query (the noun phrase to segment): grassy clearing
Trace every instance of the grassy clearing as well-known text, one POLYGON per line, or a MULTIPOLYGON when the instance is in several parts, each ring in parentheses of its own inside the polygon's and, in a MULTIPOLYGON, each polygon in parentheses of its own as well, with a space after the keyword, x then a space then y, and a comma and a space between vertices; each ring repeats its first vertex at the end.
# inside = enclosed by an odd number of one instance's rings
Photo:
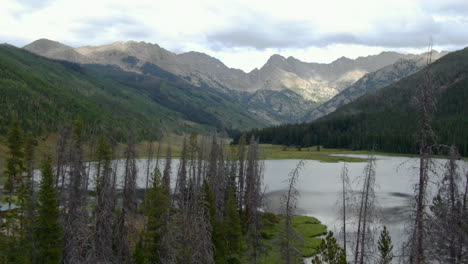
MULTIPOLYGON (((303 257, 309 257, 313 255, 317 246, 320 244, 320 236, 325 234, 327 230, 326 226, 321 224, 320 221, 313 217, 303 216, 293 216, 293 227, 305 240, 298 247, 303 257)), ((280 256, 280 250, 277 242, 277 238, 280 231, 284 224, 284 218, 271 213, 265 213, 263 220, 262 237, 267 253, 262 261, 263 264, 278 263, 280 256)))
POLYGON ((348 157, 344 157, 330 156, 330 154, 367 154, 363 152, 351 151, 340 150, 334 149, 326 149, 322 148, 318 151, 316 147, 305 148, 299 149, 295 147, 288 147, 279 145, 263 144, 261 146, 265 160, 266 159, 272 160, 277 159, 296 159, 313 160, 317 160, 321 162, 338 162, 342 161, 349 162, 364 162, 368 160, 364 158, 348 157))

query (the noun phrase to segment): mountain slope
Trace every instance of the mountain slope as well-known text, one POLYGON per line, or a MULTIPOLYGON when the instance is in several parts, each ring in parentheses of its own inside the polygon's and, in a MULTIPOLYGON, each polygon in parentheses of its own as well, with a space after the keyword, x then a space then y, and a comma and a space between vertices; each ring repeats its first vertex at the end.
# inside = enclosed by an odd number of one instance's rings
MULTIPOLYGON (((14 116, 20 117, 26 129, 42 134, 54 131, 59 125, 79 117, 89 125, 94 124, 98 127, 108 125, 117 136, 125 136, 121 133, 133 127, 142 133, 149 130, 178 132, 187 131, 206 131, 211 127, 228 130, 262 126, 262 122, 250 116, 246 110, 224 99, 221 95, 198 89, 180 79, 173 80, 159 78, 158 86, 132 86, 127 83, 113 80, 97 69, 63 61, 53 61, 8 45, 0 45, 0 107, 2 111, 0 118, 0 134, 4 134, 6 128, 14 116), (178 102, 182 99, 180 93, 188 94, 192 91, 202 99, 198 103, 186 104, 178 102), (179 107, 174 106, 177 102, 179 107)), ((123 76, 125 72, 117 68, 112 72, 123 76)), ((144 79, 142 75, 133 75, 132 78, 144 79)))
MULTIPOLYGON (((366 74, 352 85, 345 89, 328 101, 313 109, 310 113, 306 114, 304 121, 312 121, 326 115, 351 102, 363 95, 377 90, 398 81, 403 78, 418 71, 424 67, 426 63, 425 59, 426 55, 424 54, 413 56, 407 59, 401 59, 390 65, 384 67, 376 71, 366 74)), ((432 57, 434 61, 447 54, 447 52, 433 52, 432 57)))
POLYGON ((317 103, 326 101, 346 87, 352 84, 366 73, 371 72, 391 64, 400 59, 409 56, 392 52, 385 52, 378 55, 358 58, 354 60, 341 58, 329 64, 307 63, 298 60, 292 57, 286 58, 279 55, 273 55, 262 68, 253 70, 249 74, 238 69, 229 68, 217 59, 202 53, 192 52, 177 54, 168 51, 155 44, 131 41, 123 42, 116 42, 109 45, 80 47, 73 50, 84 58, 75 59, 71 56, 59 57, 61 46, 57 52, 52 52, 57 45, 52 40, 46 53, 41 48, 35 46, 47 46, 44 40, 32 42, 24 48, 42 56, 51 57, 81 63, 87 63, 107 65, 115 65, 127 71, 142 73, 142 68, 147 63, 155 65, 161 69, 181 77, 197 86, 203 84, 217 89, 255 92, 259 90, 275 90, 279 91, 289 89, 297 93, 307 100, 317 103))
MULTIPOLYGON (((404 153, 417 153, 416 141, 418 121, 418 115, 414 103, 418 86, 423 84, 425 70, 415 73, 377 91, 363 96, 332 113, 311 123, 273 127, 251 132, 257 134, 264 143, 270 143, 307 146, 319 144, 328 147, 359 149, 370 149, 374 148, 377 150, 404 153)), ((463 155, 468 155, 468 104, 468 51, 468 47, 460 51, 449 53, 429 66, 432 74, 432 85, 438 92, 438 99, 437 110, 434 115, 434 128, 438 136, 439 143, 448 145, 455 144, 463 155)))

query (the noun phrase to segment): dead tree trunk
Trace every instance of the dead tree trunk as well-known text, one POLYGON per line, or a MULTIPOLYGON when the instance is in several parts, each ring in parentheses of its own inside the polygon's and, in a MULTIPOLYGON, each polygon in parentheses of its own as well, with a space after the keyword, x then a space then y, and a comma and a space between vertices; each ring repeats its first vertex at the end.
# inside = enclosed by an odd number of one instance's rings
POLYGON ((132 249, 134 246, 130 237, 131 234, 135 234, 135 220, 137 207, 136 192, 137 169, 136 164, 135 140, 133 134, 129 139, 125 153, 126 158, 125 163, 124 181, 122 203, 122 212, 118 222, 117 241, 117 263, 131 263, 132 259, 132 249))
POLYGON ((263 165, 259 160, 259 149, 258 142, 252 136, 249 148, 246 173, 246 184, 245 199, 246 221, 248 238, 247 238, 249 246, 249 255, 251 263, 258 263, 262 247, 262 243, 260 231, 261 227, 261 216, 259 210, 262 203, 262 195, 261 190, 263 170, 263 165))
POLYGON ((172 155, 171 146, 168 146, 166 155, 164 171, 163 172, 163 184, 167 187, 166 189, 168 197, 170 197, 170 189, 171 175, 172 155))
POLYGON ((238 205, 241 217, 244 213, 242 212, 244 204, 243 197, 244 199, 244 193, 245 173, 245 144, 246 146, 245 134, 242 134, 240 140, 239 139, 238 153, 239 165, 238 186, 238 193, 237 195, 239 200, 238 205))
POLYGON ((96 173, 95 177, 96 181, 96 205, 94 221, 94 229, 93 236, 94 240, 92 257, 89 263, 113 263, 115 260, 113 252, 113 233, 114 203, 113 190, 111 161, 112 157, 111 148, 108 142, 103 138, 101 138, 98 143, 97 154, 96 173))
POLYGON ((282 209, 285 220, 284 228, 280 240, 281 255, 283 260, 285 264, 292 264, 297 263, 300 258, 300 252, 297 246, 299 242, 300 236, 294 229, 292 222, 295 210, 297 206, 297 200, 299 195, 300 195, 298 191, 295 187, 297 183, 299 175, 299 171, 303 168, 304 162, 301 160, 297 165, 295 169, 290 173, 287 180, 288 184, 288 188, 286 193, 282 197, 282 209))
POLYGON ((347 164, 345 163, 344 162, 343 169, 341 174, 342 188, 342 218, 343 224, 342 222, 343 228, 342 226, 343 238, 343 249, 346 256, 347 250, 347 246, 346 215, 347 203, 348 197, 349 181, 347 164))
POLYGON ((69 157, 70 161, 67 166, 69 167, 69 182, 67 190, 68 194, 66 198, 67 203, 65 209, 63 224, 64 240, 63 259, 64 263, 82 263, 87 262, 89 249, 89 236, 88 223, 87 200, 86 171, 83 147, 82 133, 83 125, 77 122, 74 126, 69 157))
POLYGON ((425 215, 426 199, 427 185, 429 178, 429 172, 430 170, 432 149, 435 143, 435 134, 432 128, 432 115, 435 110, 436 100, 432 85, 432 76, 430 66, 432 59, 432 45, 430 45, 427 60, 427 64, 425 72, 425 76, 423 85, 419 86, 418 93, 416 100, 420 117, 419 129, 419 156, 420 154, 419 180, 417 188, 416 205, 416 212, 414 227, 414 232, 412 240, 414 244, 414 250, 411 255, 410 260, 411 263, 415 262, 419 264, 425 263, 425 247, 424 243, 425 237, 425 215))
POLYGON ((366 256, 366 252, 370 246, 367 242, 368 239, 371 239, 369 232, 369 228, 368 224, 372 219, 372 210, 374 206, 374 195, 375 173, 375 158, 371 156, 365 168, 364 173, 364 181, 360 199, 360 203, 358 215, 358 222, 356 240, 356 244, 354 254, 354 263, 358 263, 363 264, 366 256))

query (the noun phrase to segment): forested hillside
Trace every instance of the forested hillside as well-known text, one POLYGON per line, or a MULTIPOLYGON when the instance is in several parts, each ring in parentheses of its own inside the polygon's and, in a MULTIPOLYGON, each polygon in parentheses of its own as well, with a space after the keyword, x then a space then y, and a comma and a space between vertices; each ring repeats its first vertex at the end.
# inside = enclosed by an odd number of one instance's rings
POLYGON ((46 134, 57 129, 60 124, 79 118, 89 127, 100 129, 104 127, 113 127, 112 132, 119 136, 130 128, 136 129, 141 135, 150 131, 154 136, 163 131, 178 132, 187 131, 207 131, 213 128, 230 131, 237 129, 262 126, 262 122, 249 115, 247 111, 230 102, 219 93, 205 89, 198 89, 178 79, 172 80, 167 76, 155 77, 156 73, 148 77, 124 72, 117 69, 101 69, 97 67, 85 66, 67 62, 50 60, 8 45, 0 45, 0 108, 3 112, 0 116, 0 134, 5 134, 5 128, 17 117, 26 129, 37 134, 46 134), (120 77, 112 80, 110 77, 120 77))
POLYGON ((426 71, 429 70, 432 86, 436 91, 438 101, 437 108, 433 118, 433 125, 438 138, 438 143, 448 145, 455 144, 463 155, 468 155, 468 104, 468 48, 447 55, 435 62, 427 69, 421 71, 377 91, 364 96, 354 102, 344 106, 331 114, 311 123, 278 126, 258 130, 250 131, 260 137, 261 142, 268 143, 303 146, 320 145, 332 148, 364 149, 369 150, 373 148, 379 151, 385 151, 403 153, 416 153, 416 133, 419 119, 416 108, 417 88, 423 85, 426 71))

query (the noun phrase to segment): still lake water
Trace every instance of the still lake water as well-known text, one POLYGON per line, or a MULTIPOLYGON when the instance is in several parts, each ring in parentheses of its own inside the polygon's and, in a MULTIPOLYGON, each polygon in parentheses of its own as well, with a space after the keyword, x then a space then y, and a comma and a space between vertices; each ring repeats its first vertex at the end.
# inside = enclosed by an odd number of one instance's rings
MULTIPOLYGON (((410 205, 414 198, 414 186, 418 179, 418 168, 419 160, 415 158, 388 156, 376 156, 376 181, 375 192, 376 196, 377 226, 386 225, 392 237, 395 250, 399 249, 404 238, 404 227, 409 215, 410 205)), ((341 184, 340 177, 344 162, 334 163, 323 163, 318 161, 308 160, 300 172, 297 188, 301 194, 298 203, 297 214, 313 216, 317 218, 337 235, 341 227, 340 216, 340 210, 341 184)), ((265 210, 277 212, 280 198, 287 185, 286 181, 289 173, 295 168, 300 160, 266 160, 263 181, 266 195, 265 210)), ((361 189, 363 170, 367 163, 362 162, 358 163, 347 163, 348 171, 352 189, 356 191, 361 189)), ((145 188, 146 182, 145 178, 147 160, 141 158, 138 162, 139 174, 137 184, 139 188, 145 188)), ((436 159, 437 171, 441 172, 446 161, 441 159, 436 159)), ((174 159, 172 165, 172 173, 175 178, 179 160, 174 159)), ((438 178, 433 177, 429 189, 434 190, 438 178)), ((461 172, 466 170, 466 163, 459 162, 461 172)), ((366 158, 366 155, 344 155, 349 156, 366 158)), ((118 168, 122 170, 124 162, 120 161, 118 168)), ((160 162, 160 167, 164 166, 164 161, 160 162)), ((432 200, 432 195, 427 196, 432 200)), ((124 171, 119 171, 120 175, 124 171)))

